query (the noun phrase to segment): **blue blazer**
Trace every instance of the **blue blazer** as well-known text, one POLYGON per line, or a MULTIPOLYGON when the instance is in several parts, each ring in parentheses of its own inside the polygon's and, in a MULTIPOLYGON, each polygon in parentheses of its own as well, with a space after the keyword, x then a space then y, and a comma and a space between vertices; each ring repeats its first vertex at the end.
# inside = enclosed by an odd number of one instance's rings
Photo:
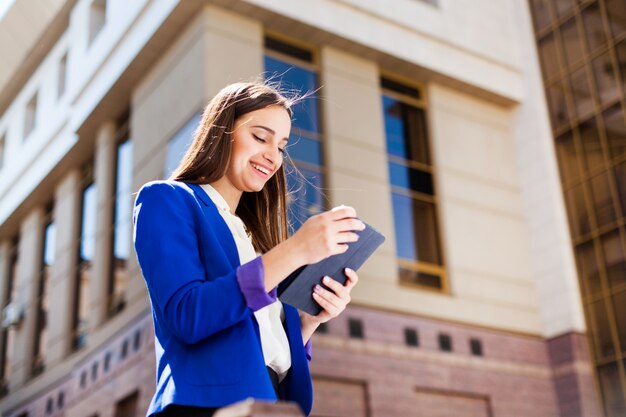
MULTIPOLYGON (((263 274, 260 258, 241 266, 235 242, 229 229, 212 201, 200 186, 173 181, 156 181, 144 185, 138 193, 134 210, 134 243, 139 263, 148 289, 154 325, 157 368, 156 392, 150 404, 147 415, 159 412, 170 404, 210 407, 225 406, 249 397, 273 401, 277 399, 264 362, 258 326, 253 311, 247 304, 237 280, 237 274, 263 274)), ((307 416, 312 408, 312 384, 302 339, 299 317, 297 308, 284 304, 285 328, 290 345, 292 367, 280 387, 285 400, 297 402, 307 416)))

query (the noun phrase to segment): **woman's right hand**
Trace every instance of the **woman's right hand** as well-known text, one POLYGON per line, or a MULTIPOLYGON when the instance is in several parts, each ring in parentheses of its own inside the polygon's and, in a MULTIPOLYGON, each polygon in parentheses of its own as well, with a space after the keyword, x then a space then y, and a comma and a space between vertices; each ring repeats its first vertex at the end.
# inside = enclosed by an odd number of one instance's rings
POLYGON ((365 224, 357 218, 356 210, 348 206, 339 206, 327 211, 313 216, 306 220, 303 224, 289 240, 294 245, 305 264, 313 264, 333 255, 344 253, 348 248, 348 243, 358 241, 358 235, 353 231, 360 231, 365 229, 365 224))

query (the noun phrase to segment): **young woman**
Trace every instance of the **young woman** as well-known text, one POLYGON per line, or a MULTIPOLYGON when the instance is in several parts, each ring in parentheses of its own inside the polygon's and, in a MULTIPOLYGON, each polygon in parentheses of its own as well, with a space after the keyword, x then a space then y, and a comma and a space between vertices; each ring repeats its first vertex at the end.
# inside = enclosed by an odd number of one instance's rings
POLYGON ((365 228, 353 208, 342 206, 311 217, 289 238, 287 229, 286 186, 283 159, 290 132, 293 100, 288 99, 271 86, 261 83, 238 83, 227 86, 214 97, 206 108, 192 144, 170 180, 147 183, 138 193, 134 211, 134 242, 138 259, 149 293, 154 324, 157 367, 157 387, 147 414, 163 416, 211 416, 216 409, 250 397, 265 400, 297 401, 307 416, 312 407, 312 385, 308 365, 310 358, 310 338, 319 324, 339 315, 350 301, 350 292, 359 279, 354 271, 346 269, 347 280, 345 286, 325 276, 323 281, 331 291, 316 285, 312 295, 324 310, 319 315, 311 316, 277 300, 277 285, 297 268, 346 251, 349 243, 359 239, 355 231, 365 228))

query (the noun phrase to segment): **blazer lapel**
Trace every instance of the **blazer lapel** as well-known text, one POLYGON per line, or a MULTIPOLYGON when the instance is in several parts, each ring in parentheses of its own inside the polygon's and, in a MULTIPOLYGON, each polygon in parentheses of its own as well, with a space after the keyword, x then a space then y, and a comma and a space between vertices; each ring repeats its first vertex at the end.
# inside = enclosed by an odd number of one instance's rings
POLYGON ((239 254, 231 231, 218 210, 216 206, 199 184, 184 183, 192 189, 196 197, 203 204, 203 212, 209 222, 213 227, 215 231, 220 237, 220 242, 223 246, 230 263, 235 268, 240 265, 239 254))

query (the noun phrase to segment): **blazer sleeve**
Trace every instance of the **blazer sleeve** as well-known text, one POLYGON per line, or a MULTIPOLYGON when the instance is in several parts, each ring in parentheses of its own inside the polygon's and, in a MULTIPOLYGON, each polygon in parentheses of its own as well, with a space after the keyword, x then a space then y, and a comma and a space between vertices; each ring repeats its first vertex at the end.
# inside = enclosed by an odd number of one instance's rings
POLYGON ((212 280, 206 280, 205 269, 200 257, 193 205, 197 203, 193 197, 184 190, 167 183, 152 183, 143 187, 138 194, 134 210, 134 243, 140 267, 147 285, 153 307, 161 312, 167 329, 183 342, 190 344, 200 341, 247 318, 253 311, 248 305, 238 281, 238 276, 245 276, 262 283, 264 272, 260 257, 212 280))

